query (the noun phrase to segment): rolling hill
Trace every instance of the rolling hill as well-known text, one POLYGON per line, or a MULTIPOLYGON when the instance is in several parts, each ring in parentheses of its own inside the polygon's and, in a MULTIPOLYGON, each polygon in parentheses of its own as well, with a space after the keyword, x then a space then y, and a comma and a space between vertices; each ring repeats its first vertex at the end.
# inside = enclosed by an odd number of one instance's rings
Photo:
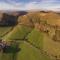
POLYGON ((19 52, 15 53, 5 53, 1 52, 0 55, 0 59, 5 60, 3 59, 10 60, 29 60, 27 59, 32 60, 53 60, 60 59, 60 40, 59 36, 60 37, 59 33, 60 29, 60 17, 59 13, 57 13, 49 11, 48 12, 42 11, 39 11, 35 12, 22 12, 24 13, 20 12, 4 13, 0 13, 0 38, 4 41, 5 41, 9 44, 10 41, 14 41, 19 42, 19 47, 21 50, 19 52))

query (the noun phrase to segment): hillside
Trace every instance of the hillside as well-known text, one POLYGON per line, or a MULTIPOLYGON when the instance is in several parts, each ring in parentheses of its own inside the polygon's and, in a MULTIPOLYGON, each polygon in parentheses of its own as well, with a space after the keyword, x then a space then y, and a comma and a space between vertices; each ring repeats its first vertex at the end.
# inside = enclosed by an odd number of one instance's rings
POLYGON ((2 60, 6 59, 7 60, 21 60, 19 59, 24 60, 58 60, 58 59, 60 60, 60 17, 59 13, 57 13, 49 11, 45 12, 47 11, 28 12, 24 12, 23 11, 19 12, 15 12, 3 13, 4 12, 0 13, 0 37, 3 41, 7 42, 7 45, 9 45, 9 44, 13 46, 11 49, 7 49, 8 53, 6 53, 0 52, 0 59, 2 60), (12 52, 10 51, 14 51, 16 50, 12 48, 14 48, 16 43, 18 43, 18 46, 20 50, 17 52, 12 52))

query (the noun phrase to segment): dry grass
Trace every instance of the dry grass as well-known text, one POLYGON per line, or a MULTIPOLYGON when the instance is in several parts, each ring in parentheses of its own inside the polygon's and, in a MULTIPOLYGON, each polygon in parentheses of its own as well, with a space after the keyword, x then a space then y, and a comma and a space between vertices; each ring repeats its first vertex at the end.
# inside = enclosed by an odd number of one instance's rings
POLYGON ((49 35, 48 37, 45 33, 44 35, 44 39, 43 44, 43 50, 47 52, 47 54, 53 57, 58 56, 60 59, 59 55, 60 57, 60 43, 58 42, 54 42, 50 37, 49 39, 49 35))

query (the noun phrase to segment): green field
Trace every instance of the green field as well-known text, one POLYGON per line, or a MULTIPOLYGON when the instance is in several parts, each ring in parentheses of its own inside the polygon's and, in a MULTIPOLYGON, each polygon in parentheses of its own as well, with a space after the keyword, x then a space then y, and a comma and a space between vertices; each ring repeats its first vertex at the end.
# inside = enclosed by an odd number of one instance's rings
POLYGON ((17 60, 50 60, 50 58, 45 55, 42 54, 40 50, 37 49, 28 43, 26 42, 22 42, 20 45, 21 51, 18 53, 17 60))
POLYGON ((1 54, 0 57, 1 60, 49 60, 51 59, 47 56, 42 54, 41 51, 29 44, 30 43, 24 42, 20 42, 20 45, 19 46, 21 50, 18 52, 14 54, 15 53, 0 53, 1 54))
POLYGON ((1 37, 8 33, 12 28, 13 27, 0 27, 0 37, 1 37))
POLYGON ((37 29, 33 29, 31 33, 27 36, 29 42, 36 46, 37 47, 42 49, 43 47, 43 36, 42 32, 38 31, 37 29))
MULTIPOLYGON (((22 26, 18 25, 11 31, 3 37, 4 40, 9 41, 9 40, 16 40, 16 41, 19 41, 19 48, 20 48, 20 51, 16 53, 13 53, 13 52, 12 53, 3 53, 2 52, 0 53, 0 60, 51 60, 50 57, 42 53, 43 52, 42 49, 43 48, 43 35, 42 32, 39 32, 38 30, 35 29, 32 29, 33 28, 27 27, 22 25, 22 26), (24 40, 25 38, 27 38, 27 40, 24 40), (39 48, 41 48, 39 49, 39 48), (16 39, 17 39, 17 40, 16 39), (41 50, 40 50, 41 49, 41 50)), ((2 32, 3 33, 3 32, 2 32)), ((12 49, 11 50, 12 50, 12 49)))
POLYGON ((22 40, 26 37, 28 33, 31 33, 29 32, 33 29, 25 26, 21 26, 19 25, 15 27, 12 32, 11 32, 7 35, 3 38, 5 39, 8 40, 16 40, 14 39, 19 40, 21 40, 22 38, 22 40))

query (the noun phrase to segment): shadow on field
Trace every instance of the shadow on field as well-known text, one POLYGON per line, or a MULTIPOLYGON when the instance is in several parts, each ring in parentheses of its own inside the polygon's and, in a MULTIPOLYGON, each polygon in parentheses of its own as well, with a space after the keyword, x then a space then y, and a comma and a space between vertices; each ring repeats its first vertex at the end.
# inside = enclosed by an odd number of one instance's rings
POLYGON ((18 52, 20 52, 21 51, 21 48, 19 48, 19 45, 20 43, 17 43, 12 41, 12 42, 8 42, 8 44, 5 45, 4 48, 1 49, 0 54, 2 50, 2 57, 0 59, 5 60, 6 59, 6 60, 17 60, 17 54, 18 54, 18 52), (10 43, 10 44, 9 44, 10 43))
POLYGON ((10 57, 7 59, 12 60, 17 60, 17 54, 21 49, 20 48, 8 47, 8 49, 6 48, 5 47, 3 53, 7 55, 6 56, 10 57), (12 57, 11 59, 9 58, 12 57), (8 54, 9 54, 9 55, 8 56, 8 54), (11 55, 10 56, 10 54, 11 54, 11 55))
POLYGON ((3 53, 16 53, 20 51, 22 49, 15 47, 7 46, 3 48, 3 53))

